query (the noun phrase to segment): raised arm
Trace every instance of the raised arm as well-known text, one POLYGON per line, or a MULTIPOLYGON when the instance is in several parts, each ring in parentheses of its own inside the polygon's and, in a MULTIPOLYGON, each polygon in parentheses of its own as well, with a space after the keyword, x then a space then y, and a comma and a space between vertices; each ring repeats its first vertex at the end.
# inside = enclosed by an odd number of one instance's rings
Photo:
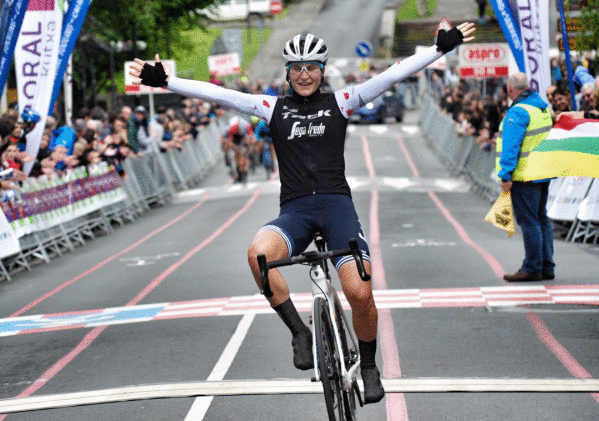
POLYGON ((346 117, 354 110, 371 101, 380 95, 396 83, 420 71, 463 42, 471 42, 475 37, 470 35, 475 31, 474 24, 466 22, 448 31, 441 30, 438 35, 437 44, 421 52, 396 63, 383 72, 360 84, 344 88, 335 93, 340 108, 346 117))
POLYGON ((163 67, 158 54, 156 54, 154 66, 137 58, 129 73, 140 80, 134 80, 132 84, 166 88, 171 91, 185 96, 198 98, 207 101, 216 103, 239 112, 264 118, 269 122, 277 99, 272 96, 247 94, 234 90, 225 88, 206 82, 184 79, 166 74, 163 67))

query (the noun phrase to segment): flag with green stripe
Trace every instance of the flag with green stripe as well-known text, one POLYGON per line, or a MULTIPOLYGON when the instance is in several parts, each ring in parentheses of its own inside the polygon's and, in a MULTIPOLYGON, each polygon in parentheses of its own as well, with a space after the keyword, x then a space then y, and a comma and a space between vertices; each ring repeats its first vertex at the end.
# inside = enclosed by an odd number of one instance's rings
POLYGON ((523 175, 525 181, 535 180, 558 177, 581 176, 599 178, 599 120, 575 119, 563 115, 553 127, 546 138, 534 149, 530 152, 523 175))

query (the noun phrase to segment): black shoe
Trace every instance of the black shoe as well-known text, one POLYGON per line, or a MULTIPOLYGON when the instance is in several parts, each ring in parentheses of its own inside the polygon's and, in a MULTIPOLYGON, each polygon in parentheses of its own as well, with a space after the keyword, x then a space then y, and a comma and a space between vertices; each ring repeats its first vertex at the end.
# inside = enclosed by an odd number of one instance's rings
POLYGON ((554 280, 555 278, 555 274, 553 273, 549 274, 547 273, 543 273, 542 276, 542 280, 554 280))
POLYGON ((312 335, 310 330, 306 329, 307 333, 300 334, 293 336, 292 340, 292 344, 294 357, 294 365, 297 369, 304 370, 314 369, 314 362, 312 350, 312 335))
POLYGON ((364 398, 365 404, 373 403, 377 403, 385 396, 385 392, 382 384, 380 380, 380 374, 377 368, 375 367, 371 368, 361 369, 361 376, 364 383, 364 398))

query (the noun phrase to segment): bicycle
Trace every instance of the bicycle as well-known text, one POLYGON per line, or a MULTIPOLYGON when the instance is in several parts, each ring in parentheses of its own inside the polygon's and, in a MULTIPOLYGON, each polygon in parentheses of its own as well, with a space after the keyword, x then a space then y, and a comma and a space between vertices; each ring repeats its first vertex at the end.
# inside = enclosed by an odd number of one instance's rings
POLYGON ((356 262, 361 279, 365 281, 371 280, 365 270, 361 252, 356 239, 350 239, 348 249, 327 251, 325 242, 320 233, 316 233, 313 240, 318 251, 308 251, 294 257, 268 262, 263 254, 257 256, 261 279, 260 292, 267 297, 273 297, 268 278, 269 269, 297 264, 311 265, 310 274, 313 296, 311 321, 313 340, 313 350, 315 373, 312 382, 322 382, 324 394, 329 420, 351 421, 356 419, 356 396, 361 408, 363 403, 356 376, 360 363, 357 337, 348 323, 337 293, 331 282, 327 259, 340 256, 353 255, 356 262))
POLYGON ((270 141, 264 141, 263 144, 262 162, 266 171, 266 179, 269 180, 271 175, 274 171, 274 164, 271 149, 270 141))

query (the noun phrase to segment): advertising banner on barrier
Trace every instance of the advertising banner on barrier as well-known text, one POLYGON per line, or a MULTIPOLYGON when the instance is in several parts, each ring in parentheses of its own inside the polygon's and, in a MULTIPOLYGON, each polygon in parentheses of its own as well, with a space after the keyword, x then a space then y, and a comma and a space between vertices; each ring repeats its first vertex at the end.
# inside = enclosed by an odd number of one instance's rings
MULTIPOLYGON (((30 0, 25 15, 15 50, 15 68, 16 72, 19 103, 19 111, 29 106, 41 116, 41 120, 27 136, 26 152, 36 158, 44 128, 55 79, 63 13, 57 0, 30 0)), ((34 162, 26 162, 22 168, 28 175, 34 162)))
POLYGON ((580 205, 583 200, 586 196, 593 179, 588 177, 568 177, 564 179, 555 200, 552 205, 548 210, 548 217, 554 220, 573 221, 576 219, 580 205))
POLYGON ((577 218, 582 221, 599 221, 599 179, 594 179, 590 188, 585 198, 580 205, 578 213, 577 218))
POLYGON ((13 230, 18 237, 34 232, 43 230, 88 214, 106 206, 125 200, 127 195, 120 183, 120 179, 116 171, 110 170, 105 162, 91 168, 89 172, 83 167, 79 167, 61 177, 56 176, 50 177, 42 176, 35 179, 31 178, 26 180, 21 191, 21 200, 9 206, 6 212, 6 216, 13 230))
POLYGON ((2 258, 13 255, 19 252, 20 248, 18 238, 11 226, 8 222, 3 212, 0 211, 0 258, 2 258))
POLYGON ((549 31, 548 0, 518 0, 518 19, 520 27, 520 32, 523 45, 525 72, 530 83, 531 89, 538 92, 541 97, 547 102, 546 93, 546 89, 551 85, 549 51, 549 31))

